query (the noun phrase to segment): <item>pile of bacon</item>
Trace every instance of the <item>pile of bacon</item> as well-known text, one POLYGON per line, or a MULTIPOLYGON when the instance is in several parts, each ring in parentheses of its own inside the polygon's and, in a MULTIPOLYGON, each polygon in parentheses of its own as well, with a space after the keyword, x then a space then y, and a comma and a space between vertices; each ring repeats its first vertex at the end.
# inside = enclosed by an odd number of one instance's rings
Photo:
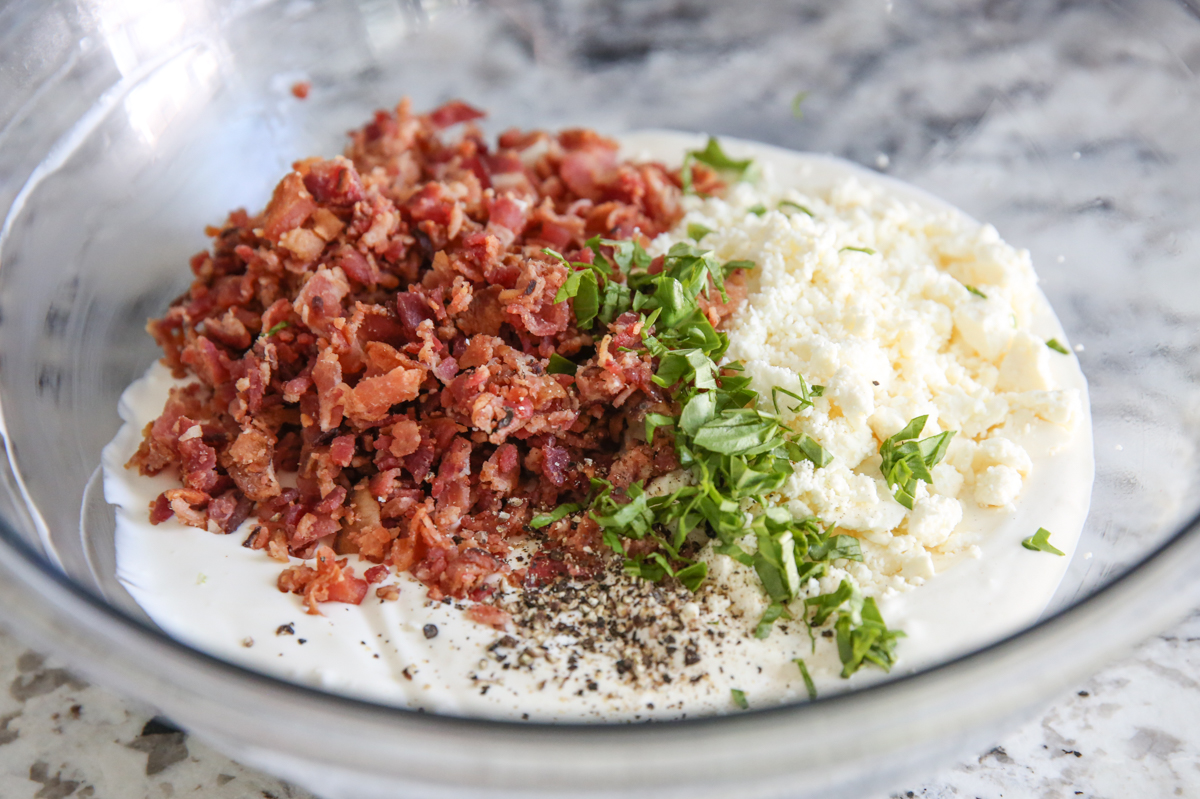
MULTIPOLYGON (((428 587, 430 597, 487 598, 503 579, 537 585, 565 574, 587 578, 605 551, 595 522, 578 513, 534 533, 527 525, 534 514, 586 497, 592 477, 603 477, 619 488, 678 468, 669 435, 644 439, 644 415, 676 411, 652 379, 654 362, 641 345, 639 317, 626 313, 605 330, 579 331, 570 301, 553 301, 570 268, 541 251, 548 246, 574 261, 593 262, 589 236, 648 241, 680 218, 681 175, 660 164, 621 162, 614 142, 588 130, 505 132, 491 148, 474 122, 482 113, 458 101, 415 116, 406 101, 352 134, 346 157, 301 160, 279 184, 261 215, 235 211, 222 229, 209 229, 213 250, 192 257, 192 288, 148 326, 176 376, 197 378, 172 394, 128 465, 149 475, 177 466, 183 485, 160 494, 149 510, 154 524, 169 519, 228 534, 253 515, 258 522, 245 544, 284 562, 291 556, 316 561, 284 570, 279 589, 302 594, 310 613, 324 600, 357 603, 392 572, 410 572, 428 587), (513 542, 537 535, 536 556, 515 574, 506 560, 513 542), (548 358, 555 353, 580 364, 575 376, 547 373, 548 358), (358 578, 343 556, 351 553, 375 564, 358 578)), ((504 612, 485 604, 470 609, 477 621, 503 626, 504 612)), ((697 164, 692 177, 701 192, 721 187, 716 174, 697 164)), ((715 304, 708 312, 716 323, 728 308, 715 304)))

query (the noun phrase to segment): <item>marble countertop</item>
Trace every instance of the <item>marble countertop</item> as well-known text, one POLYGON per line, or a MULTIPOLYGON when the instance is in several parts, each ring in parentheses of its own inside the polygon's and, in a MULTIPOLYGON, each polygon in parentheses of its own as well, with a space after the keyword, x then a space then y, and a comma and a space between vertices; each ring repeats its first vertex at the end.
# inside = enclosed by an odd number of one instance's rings
MULTIPOLYGON (((1061 698, 1037 720, 998 739, 994 747, 918 782, 869 799, 938 799, 1021 797, 1067 798, 1200 796, 1200 614, 1199 610, 1170 631, 1145 643, 1130 657, 1112 665, 1061 698)), ((83 681, 0 631, 0 685, 9 687, 0 696, 0 797, 7 799, 90 799, 140 797, 155 799, 191 795, 215 799, 309 799, 310 793, 236 763, 193 740, 148 709, 83 681)))

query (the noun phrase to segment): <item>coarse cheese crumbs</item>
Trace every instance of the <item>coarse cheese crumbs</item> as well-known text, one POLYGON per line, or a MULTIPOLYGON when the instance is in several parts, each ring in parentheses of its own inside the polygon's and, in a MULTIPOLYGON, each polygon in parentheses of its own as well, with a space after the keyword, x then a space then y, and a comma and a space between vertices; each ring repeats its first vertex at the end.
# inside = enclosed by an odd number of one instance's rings
MULTIPOLYGON (((1072 430, 1081 414, 1079 394, 1052 386, 1047 346, 1028 330, 1037 298, 1036 279, 1028 253, 1005 244, 991 225, 979 225, 961 213, 922 206, 850 177, 821 194, 774 188, 769 174, 756 185, 740 182, 722 198, 687 198, 687 214, 674 231, 652 242, 655 256, 685 238, 689 223, 710 229, 699 244, 723 260, 751 260, 759 266, 747 276, 748 299, 725 326, 731 340, 727 360, 741 360, 761 397, 770 397, 773 386, 799 391, 798 375, 825 389, 813 406, 784 418, 793 427, 809 434, 834 455, 834 463, 820 469, 801 462, 783 490, 768 499, 799 516, 816 515, 861 539, 864 563, 841 563, 809 588, 809 595, 830 591, 848 574, 868 596, 907 590, 933 577, 942 556, 978 552, 963 533, 965 503, 1010 510, 1032 468, 1029 454, 1008 436, 1044 424, 1072 430), (880 471, 879 444, 921 414, 929 417, 922 436, 955 430, 947 458, 935 467, 933 485, 919 484, 911 511, 895 501, 880 471), (780 203, 783 199, 806 207, 812 216, 780 203), (760 205, 770 210, 760 215, 748 210, 760 205)), ((715 580, 748 615, 766 602, 749 569, 721 556, 707 557, 715 580)))

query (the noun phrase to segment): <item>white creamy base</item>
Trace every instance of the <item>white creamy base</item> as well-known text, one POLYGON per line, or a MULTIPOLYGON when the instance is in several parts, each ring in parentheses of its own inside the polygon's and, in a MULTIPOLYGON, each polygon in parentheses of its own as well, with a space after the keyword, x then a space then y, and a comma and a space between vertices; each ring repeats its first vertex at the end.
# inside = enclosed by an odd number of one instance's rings
MULTIPOLYGON (((721 613, 720 593, 747 595, 716 580, 718 601, 701 602, 687 625, 699 635, 701 662, 678 673, 700 680, 676 679, 668 689, 636 690, 618 681, 609 660, 585 655, 577 672, 562 670, 563 659, 576 648, 564 639, 551 651, 559 657, 558 667, 539 660, 532 669, 504 669, 486 655, 498 632, 464 620, 455 604, 428 603, 423 586, 406 574, 386 580, 401 587, 399 601, 385 602, 370 594, 360 607, 325 602, 322 616, 307 616, 298 596, 280 593, 274 584, 284 565, 240 545, 254 522, 227 537, 169 521, 154 527, 147 520, 149 503, 164 490, 179 485, 173 474, 145 478, 122 467, 139 445, 142 427, 160 413, 174 378, 157 363, 121 397, 120 412, 125 424, 103 455, 105 497, 116 508, 118 576, 135 600, 165 631, 195 647, 244 666, 304 684, 355 697, 450 714, 553 721, 667 718, 734 711, 729 690, 738 687, 755 707, 806 697, 793 657, 805 657, 820 692, 831 693, 885 679, 885 673, 868 666, 846 681, 837 676, 840 666, 832 641, 819 637, 815 655, 802 625, 785 624, 764 641, 747 636, 762 609, 735 602, 730 613, 721 613), (720 663, 705 630, 725 630, 720 663), (595 669, 611 676, 589 691, 585 683, 595 669), (438 636, 427 640, 422 628, 437 624, 438 636), (295 635, 276 635, 279 626, 292 624, 295 635)), ((1080 390, 1083 414, 1071 435, 1040 426, 1018 441, 1029 452, 1034 465, 1013 511, 981 509, 965 502, 963 545, 978 545, 978 559, 966 556, 920 588, 879 598, 887 625, 904 631, 894 674, 912 672, 1015 633, 1037 620, 1064 574, 1086 518, 1093 476, 1092 440, 1085 381, 1073 356, 1050 361, 1055 385, 1080 390), (1069 557, 1032 552, 1019 545, 1040 526, 1053 531, 1052 542, 1069 557)), ((795 153, 768 146, 723 138, 728 153, 772 166, 777 183, 814 192, 850 176, 929 207, 948 206, 909 186, 831 157, 795 153)), ((628 155, 677 162, 682 150, 704 145, 702 136, 649 131, 622 139, 628 155)), ((1041 293, 1030 329, 1039 337, 1068 341, 1041 293)), ((738 583, 736 569, 724 579, 738 583)))

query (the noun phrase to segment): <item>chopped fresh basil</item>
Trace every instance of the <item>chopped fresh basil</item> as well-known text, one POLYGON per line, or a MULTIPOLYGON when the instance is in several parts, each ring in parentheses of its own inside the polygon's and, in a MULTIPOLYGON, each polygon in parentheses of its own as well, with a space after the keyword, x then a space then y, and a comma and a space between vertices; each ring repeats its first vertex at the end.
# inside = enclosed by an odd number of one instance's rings
POLYGON ((868 661, 888 672, 896 661, 895 648, 898 639, 906 636, 902 631, 888 629, 881 616, 873 598, 862 599, 860 614, 861 623, 855 626, 851 614, 841 614, 835 625, 835 631, 840 660, 843 664, 842 677, 847 678, 860 669, 868 661))
POLYGON ((716 170, 735 173, 738 179, 742 178, 745 173, 753 163, 752 159, 737 160, 727 156, 716 137, 710 136, 704 149, 690 153, 696 161, 707 165, 716 170))
POLYGON ((731 694, 732 700, 737 707, 743 710, 749 709, 749 704, 744 692, 742 690, 735 688, 731 688, 731 694))
POLYGON ((571 271, 567 279, 559 289, 554 298, 556 304, 572 298, 576 325, 582 331, 590 330, 596 318, 606 326, 631 307, 630 287, 612 279, 612 266, 602 253, 601 245, 614 246, 614 260, 624 272, 626 263, 650 264, 649 257, 636 242, 617 242, 594 237, 585 242, 595 255, 595 263, 571 262, 553 249, 543 248, 542 252, 558 260, 571 271))
POLYGON ((1052 338, 1046 341, 1046 346, 1055 351, 1065 355, 1070 355, 1069 350, 1055 338, 1052 338))
POLYGON ((540 514, 532 518, 529 524, 531 528, 538 529, 543 528, 560 520, 566 516, 584 509, 581 505, 573 503, 567 503, 558 506, 551 512, 547 514, 540 514))
POLYGON ((805 661, 801 658, 795 658, 794 660, 797 664, 806 688, 807 693, 810 700, 815 700, 818 694, 813 680, 807 668, 805 661))
POLYGON ((703 225, 696 223, 689 223, 687 227, 687 235, 698 243, 702 239, 712 231, 711 229, 703 225))
POLYGON ((771 603, 764 613, 759 623, 755 629, 754 636, 759 639, 764 639, 769 637, 774 622, 786 613, 784 605, 777 603, 771 603))
POLYGON ((1035 534, 1021 541, 1022 546, 1027 549, 1034 551, 1041 551, 1060 556, 1064 556, 1066 554, 1049 543, 1050 532, 1044 528, 1039 528, 1035 534))
POLYGON ((554 374, 564 374, 573 375, 577 373, 578 365, 562 356, 557 353, 553 353, 549 359, 547 366, 547 372, 554 374))
POLYGON ((597 235, 584 243, 595 253, 598 262, 603 266, 607 266, 607 260, 600 249, 601 245, 611 247, 613 251, 612 257, 621 273, 627 275, 636 268, 645 269, 650 265, 652 259, 637 241, 602 239, 597 235))
POLYGON ((858 252, 870 255, 876 255, 876 250, 866 247, 848 246, 840 248, 839 252, 850 251, 858 252))
POLYGON ((654 413, 647 413, 645 417, 645 434, 647 442, 653 442, 654 438, 654 431, 660 427, 673 427, 676 423, 676 418, 662 414, 654 413))
POLYGON ((986 300, 988 298, 986 294, 977 288, 971 285, 967 284, 963 284, 965 289, 970 293, 979 297, 986 300))
POLYGON ((791 102, 791 111, 794 118, 799 119, 803 119, 803 115, 802 104, 809 95, 809 92, 805 91, 801 91, 794 96, 791 102))
POLYGON ((747 209, 748 213, 758 216, 763 216, 768 210, 765 205, 759 203, 754 205, 747 209))
POLYGON ((779 208, 782 209, 786 207, 790 207, 803 213, 811 217, 815 217, 812 211, 804 205, 785 199, 778 203, 779 208))
POLYGON ((949 430, 916 442, 928 418, 921 416, 913 419, 899 432, 885 441, 879 449, 882 460, 880 468, 897 501, 908 509, 912 509, 918 479, 930 484, 934 482, 930 471, 945 455, 954 432, 949 430))
POLYGON ((723 150, 718 140, 710 135, 704 149, 686 152, 681 168, 680 175, 681 184, 684 194, 691 194, 695 193, 693 185, 693 165, 698 162, 706 165, 737 180, 742 180, 753 162, 752 159, 737 160, 729 157, 723 150))
POLYGON ((826 450, 815 440, 805 433, 800 433, 795 443, 803 457, 813 463, 816 468, 823 468, 833 461, 833 455, 826 450))

